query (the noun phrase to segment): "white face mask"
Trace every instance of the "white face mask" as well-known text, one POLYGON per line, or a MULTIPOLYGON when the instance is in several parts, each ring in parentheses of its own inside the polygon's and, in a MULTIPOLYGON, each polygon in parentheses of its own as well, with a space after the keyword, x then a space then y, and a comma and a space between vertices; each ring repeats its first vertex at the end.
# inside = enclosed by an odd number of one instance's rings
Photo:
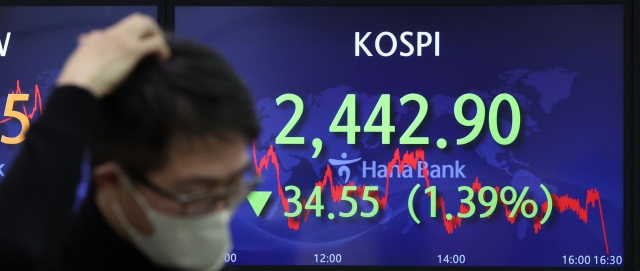
POLYGON ((119 221, 140 251, 148 257, 152 262, 165 267, 192 270, 220 270, 224 265, 224 255, 231 251, 231 240, 228 226, 232 213, 231 209, 193 218, 183 218, 162 213, 151 208, 131 183, 128 177, 124 174, 118 174, 126 189, 135 199, 145 212, 154 230, 151 235, 144 235, 139 232, 129 223, 124 214, 119 203, 112 203, 112 207, 119 221))

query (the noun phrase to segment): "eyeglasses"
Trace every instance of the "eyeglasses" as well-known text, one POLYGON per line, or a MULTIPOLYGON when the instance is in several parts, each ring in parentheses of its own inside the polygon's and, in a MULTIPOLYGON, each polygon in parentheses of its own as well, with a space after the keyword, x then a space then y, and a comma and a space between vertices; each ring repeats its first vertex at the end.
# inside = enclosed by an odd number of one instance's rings
POLYGON ((181 215, 186 216, 195 216, 207 213, 217 209, 228 208, 234 208, 252 191, 262 182, 262 180, 251 165, 243 169, 238 181, 234 181, 230 186, 226 187, 221 192, 219 188, 215 191, 205 190, 187 194, 179 194, 168 190, 152 182, 145 176, 134 171, 130 171, 126 170, 127 174, 138 181, 137 183, 144 185, 156 193, 164 197, 180 204, 181 215))

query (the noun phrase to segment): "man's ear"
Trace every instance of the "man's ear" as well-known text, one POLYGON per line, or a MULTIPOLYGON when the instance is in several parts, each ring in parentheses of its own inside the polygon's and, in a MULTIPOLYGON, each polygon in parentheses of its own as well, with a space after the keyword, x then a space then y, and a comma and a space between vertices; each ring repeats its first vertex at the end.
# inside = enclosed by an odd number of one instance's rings
POLYGON ((114 162, 107 162, 96 166, 93 170, 93 178, 96 183, 96 187, 99 189, 103 189, 108 187, 111 188, 116 188, 120 186, 118 173, 120 170, 119 166, 114 162))

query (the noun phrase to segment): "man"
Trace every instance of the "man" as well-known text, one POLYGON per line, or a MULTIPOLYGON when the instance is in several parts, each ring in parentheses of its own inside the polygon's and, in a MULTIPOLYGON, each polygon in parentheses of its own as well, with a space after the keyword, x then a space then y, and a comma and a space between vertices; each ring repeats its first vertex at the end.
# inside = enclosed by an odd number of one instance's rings
POLYGON ((30 127, 21 151, 0 187, 0 270, 217 270, 222 267, 224 254, 230 250, 229 221, 234 208, 258 182, 246 152, 248 144, 257 136, 259 129, 249 92, 225 61, 217 54, 197 44, 186 42, 167 42, 160 29, 150 17, 135 14, 104 30, 94 31, 79 38, 77 47, 65 64, 42 117, 30 127), (88 145, 91 154, 92 182, 89 193, 79 213, 74 216, 72 210, 83 155, 88 145))

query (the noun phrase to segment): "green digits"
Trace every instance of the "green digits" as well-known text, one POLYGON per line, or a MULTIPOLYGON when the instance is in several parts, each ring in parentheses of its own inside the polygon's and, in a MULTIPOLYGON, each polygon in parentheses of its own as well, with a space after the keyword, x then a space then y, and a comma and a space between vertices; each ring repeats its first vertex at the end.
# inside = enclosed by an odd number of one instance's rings
POLYGON ((379 209, 379 205, 377 200, 368 194, 372 191, 378 191, 378 186, 366 186, 364 189, 364 194, 362 198, 364 201, 368 201, 372 203, 373 207, 371 211, 369 213, 361 212, 361 216, 367 218, 368 218, 372 217, 376 215, 379 209))
POLYGON ((288 134, 293 128, 299 120, 302 115, 304 107, 304 104, 301 98, 295 94, 289 93, 281 95, 275 100, 278 106, 285 101, 291 101, 295 104, 295 109, 294 113, 292 117, 287 124, 283 129, 278 135, 275 140, 275 144, 304 144, 304 137, 287 137, 288 134))
POLYGON ((346 213, 341 212, 340 211, 339 216, 344 217, 350 217, 354 216, 357 210, 357 202, 353 198, 348 195, 349 191, 356 191, 357 187, 355 186, 344 186, 341 200, 347 201, 351 203, 351 209, 350 211, 346 213))
POLYGON ((390 124, 390 94, 382 94, 379 99, 369 118, 364 127, 364 132, 380 132, 382 135, 382 144, 390 144, 390 134, 395 131, 395 126, 390 124), (379 114, 381 114, 381 125, 374 125, 373 123, 379 114))
POLYGON ((334 118, 328 130, 333 133, 342 132, 347 133, 347 144, 355 144, 356 134, 361 131, 360 126, 356 125, 356 98, 355 94, 347 94, 342 104, 334 118), (347 114, 347 125, 339 125, 339 123, 345 113, 347 114))
POLYGON ((308 210, 314 210, 316 211, 315 215, 316 217, 320 217, 321 216, 321 212, 324 208, 324 207, 321 201, 321 188, 320 186, 316 186, 313 191, 305 205, 305 209, 308 210))
POLYGON ((454 114, 456 119, 461 125, 474 127, 470 133, 463 138, 457 139, 457 145, 464 145, 469 143, 475 139, 480 133, 482 129, 484 124, 485 114, 485 107, 483 102, 481 98, 475 94, 471 93, 467 93, 459 97, 456 101, 454 107, 454 114), (472 100, 476 106, 476 113, 474 117, 470 120, 465 117, 463 113, 463 107, 464 103, 469 100, 472 100))
POLYGON ((400 100, 401 106, 410 101, 414 101, 418 103, 419 107, 418 113, 413 121, 407 129, 399 139, 399 143, 402 145, 418 144, 422 144, 426 145, 429 144, 429 137, 413 137, 412 135, 422 122, 426 116, 428 111, 428 102, 422 95, 414 93, 410 93, 402 97, 400 100))
POLYGON ((458 188, 458 192, 464 191, 468 192, 468 194, 467 198, 461 200, 461 203, 466 205, 470 207, 468 212, 463 214, 463 213, 458 212, 457 216, 461 218, 468 218, 472 216, 475 212, 475 205, 472 200, 473 200, 474 192, 472 188, 467 186, 462 186, 458 188))
POLYGON ((508 145, 514 142, 519 132, 520 126, 520 122, 521 116, 519 107, 517 102, 513 96, 507 93, 502 93, 495 97, 491 105, 489 112, 489 126, 491 134, 494 140, 499 144, 504 145, 508 145), (509 103, 512 113, 511 129, 508 136, 504 138, 500 135, 498 127, 498 122, 499 120, 497 115, 499 106, 502 101, 506 101, 509 103))
POLYGON ((301 193, 299 188, 295 186, 291 185, 285 187, 285 191, 293 190, 294 194, 293 198, 288 198, 287 201, 289 203, 293 203, 296 207, 295 212, 285 212, 285 216, 288 217, 295 217, 299 215, 302 211, 302 206, 299 200, 301 193))
POLYGON ((489 208, 486 212, 480 215, 480 218, 484 218, 490 216, 495 210, 497 206, 498 196, 496 191, 493 187, 487 186, 484 187, 479 190, 479 197, 478 199, 481 205, 482 205, 489 208), (488 190, 491 194, 491 199, 488 203, 485 198, 485 194, 488 190))

